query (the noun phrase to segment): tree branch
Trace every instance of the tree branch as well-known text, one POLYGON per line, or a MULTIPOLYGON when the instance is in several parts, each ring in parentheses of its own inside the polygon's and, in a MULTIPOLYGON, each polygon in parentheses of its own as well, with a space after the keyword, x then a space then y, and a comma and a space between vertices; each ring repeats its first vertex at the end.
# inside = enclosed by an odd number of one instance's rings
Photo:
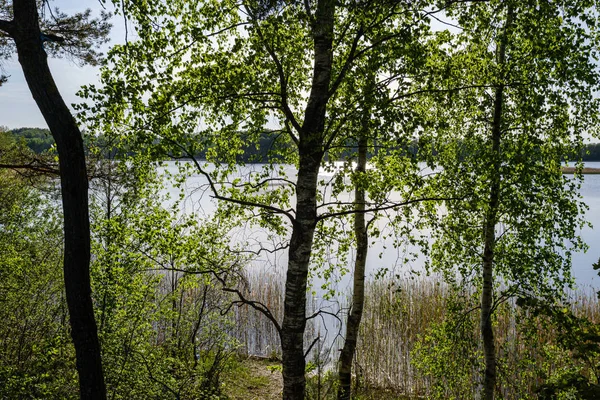
POLYGON ((212 198, 250 207, 255 207, 260 208, 272 213, 286 215, 292 224, 296 221, 290 210, 284 210, 273 206, 244 200, 227 197, 220 195, 215 183, 209 173, 204 170, 198 161, 188 149, 173 140, 165 138, 180 149, 191 158, 191 160, 200 174, 204 176, 208 181, 208 184, 213 194, 212 198))
POLYGON ((37 165, 33 162, 26 164, 4 164, 0 163, 0 169, 7 169, 20 170, 24 169, 45 174, 49 174, 60 175, 59 169, 52 168, 48 166, 42 165, 37 165))
POLYGON ((378 212, 392 209, 408 205, 415 203, 426 201, 443 201, 460 200, 463 198, 449 197, 425 197, 423 198, 413 199, 402 202, 396 203, 390 205, 366 209, 362 211, 353 210, 349 210, 331 213, 327 214, 323 214, 317 217, 317 221, 323 220, 329 218, 360 213, 378 212))
POLYGON ((316 343, 320 340, 320 336, 317 336, 313 341, 310 346, 309 346, 305 352, 304 357, 306 358, 316 343))
MULTIPOLYGON (((240 301, 235 301, 230 305, 232 306, 236 304, 245 304, 253 308, 261 313, 271 321, 279 334, 281 334, 281 328, 278 322, 266 305, 265 306, 262 302, 249 300, 245 298, 241 292, 241 290, 224 287, 221 289, 226 292, 234 293, 239 297, 240 301)), ((229 311, 230 306, 225 312, 229 311)))
POLYGON ((361 24, 355 36, 349 53, 339 74, 329 90, 328 97, 331 97, 337 90, 347 73, 352 63, 355 59, 356 50, 360 39, 363 35, 364 32, 361 24))
POLYGON ((0 18, 0 30, 8 34, 11 38, 14 37, 14 23, 13 21, 1 20, 0 18))
POLYGON ((309 0, 304 0, 304 3, 305 11, 308 17, 309 21, 312 27, 315 23, 315 19, 314 16, 311 11, 310 7, 309 0))
MULTIPOLYGON (((287 119, 298 132, 301 132, 301 127, 289 106, 287 99, 287 81, 283 67, 273 48, 269 46, 258 24, 256 24, 257 32, 261 41, 262 41, 267 52, 275 64, 279 78, 281 103, 282 109, 287 119)), ((295 142, 297 146, 299 143, 299 139, 289 131, 291 139, 295 142)))

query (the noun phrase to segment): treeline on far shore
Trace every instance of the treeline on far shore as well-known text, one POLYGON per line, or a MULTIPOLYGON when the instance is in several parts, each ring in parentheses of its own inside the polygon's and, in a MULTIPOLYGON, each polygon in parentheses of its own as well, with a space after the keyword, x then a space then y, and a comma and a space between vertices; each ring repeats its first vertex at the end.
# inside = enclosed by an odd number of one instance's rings
MULTIPOLYGON (((54 144, 54 140, 48 129, 23 127, 10 130, 0 127, 0 131, 4 130, 12 134, 15 139, 22 142, 35 153, 40 153, 49 151, 54 144)), ((243 153, 241 162, 268 162, 270 157, 269 151, 275 144, 281 132, 276 133, 267 131, 260 138, 258 143, 249 144, 243 153)), ((581 152, 581 161, 588 162, 600 161, 600 143, 590 143, 585 145, 581 152)), ((355 153, 355 148, 350 144, 347 151, 340 154, 341 158, 350 157, 355 153)), ((419 148, 416 142, 408 145, 407 152, 415 154, 419 148)), ((94 142, 97 147, 109 142, 100 138, 95 138, 94 142)), ((200 159, 205 159, 206 150, 194 155, 200 159)), ((83 138, 87 149, 90 145, 90 140, 88 136, 83 138)), ((574 152, 569 159, 573 160, 578 160, 577 154, 574 152)))

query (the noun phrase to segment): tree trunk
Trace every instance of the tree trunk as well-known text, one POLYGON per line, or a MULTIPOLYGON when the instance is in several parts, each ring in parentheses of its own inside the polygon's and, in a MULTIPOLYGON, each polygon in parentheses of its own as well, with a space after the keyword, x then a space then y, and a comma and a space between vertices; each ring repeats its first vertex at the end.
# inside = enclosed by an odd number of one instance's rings
POLYGON ((494 335, 492 325, 493 282, 493 271, 495 236, 495 222, 497 214, 497 210, 499 193, 499 185, 494 182, 490 189, 489 208, 486 217, 484 229, 484 247, 482 271, 483 283, 481 301, 481 318, 480 325, 484 350, 485 368, 482 399, 487 400, 492 400, 494 397, 494 391, 496 379, 496 369, 494 335))
MULTIPOLYGON (((493 116, 491 137, 492 141, 493 170, 491 176, 491 181, 488 203, 488 208, 486 213, 483 232, 484 236, 484 247, 482 267, 482 276, 483 282, 481 300, 481 318, 480 325, 484 352, 485 366, 482 399, 487 400, 493 400, 496 381, 496 364, 494 334, 492 324, 493 288, 493 273, 495 242, 496 242, 495 227, 497 221, 501 180, 501 151, 500 147, 502 132, 503 99, 504 85, 500 83, 495 90, 493 116)), ((507 32, 510 27, 512 16, 512 8, 509 8, 504 30, 500 43, 498 54, 498 64, 502 69, 505 64, 505 57, 507 41, 507 32)))
POLYGON ((283 393, 283 400, 303 400, 305 391, 305 375, 304 334, 306 322, 306 295, 308 271, 316 222, 316 193, 317 181, 320 159, 306 159, 309 157, 301 157, 297 185, 297 216, 294 225, 289 250, 289 259, 285 289, 284 316, 281 334, 284 388, 283 393))
POLYGON ((80 395, 82 399, 106 399, 99 343, 91 296, 89 265, 90 261, 90 241, 88 191, 88 184, 82 136, 77 124, 63 100, 56 86, 48 66, 46 54, 42 46, 36 0, 14 0, 14 16, 12 36, 17 47, 18 57, 30 90, 55 140, 59 156, 59 162, 64 223, 65 246, 63 263, 66 297, 70 316, 71 332, 76 352, 76 362, 79 375, 80 395))
POLYGON ((352 303, 346 326, 346 332, 344 344, 340 356, 338 400, 349 400, 351 396, 351 377, 352 365, 358 338, 359 329, 363 311, 365 286, 365 271, 368 248, 368 235, 364 212, 365 208, 365 189, 360 182, 366 169, 367 141, 366 130, 362 131, 358 143, 358 160, 356 170, 359 178, 355 188, 355 203, 354 230, 356 245, 356 257, 354 269, 352 303))
POLYGON ((333 0, 319 0, 312 27, 314 44, 314 60, 311 90, 305 112, 303 125, 299 133, 299 166, 296 190, 296 217, 293 225, 289 248, 289 257, 285 289, 284 315, 281 332, 283 371, 283 400, 305 400, 305 371, 304 334, 306 323, 306 299, 307 279, 315 229, 318 221, 316 199, 319 168, 324 155, 323 151, 326 109, 329 98, 329 87, 331 79, 333 33, 335 5, 333 0))
POLYGON ((355 204, 354 229, 356 248, 356 258, 354 267, 352 301, 346 325, 346 333, 343 347, 340 354, 339 367, 339 377, 338 400, 349 400, 351 396, 351 378, 352 366, 358 339, 359 330, 363 312, 365 292, 365 272, 368 249, 368 233, 365 215, 366 197, 363 180, 366 170, 368 143, 369 125, 371 118, 371 106, 373 99, 373 92, 375 84, 375 76, 371 68, 364 90, 364 107, 358 141, 358 156, 356 169, 357 177, 355 184, 355 204))

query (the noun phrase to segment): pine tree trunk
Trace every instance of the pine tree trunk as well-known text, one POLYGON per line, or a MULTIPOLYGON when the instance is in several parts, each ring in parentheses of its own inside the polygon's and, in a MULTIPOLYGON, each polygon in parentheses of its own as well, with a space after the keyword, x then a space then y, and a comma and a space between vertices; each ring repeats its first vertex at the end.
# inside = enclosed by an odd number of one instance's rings
POLYGON ((12 36, 15 41, 19 60, 30 90, 56 142, 59 158, 64 225, 65 245, 63 262, 66 297, 70 317, 71 333, 75 347, 81 399, 105 399, 106 395, 101 360, 100 348, 91 297, 90 276, 89 268, 90 260, 90 239, 88 193, 88 184, 84 151, 81 133, 74 119, 59 93, 48 66, 46 54, 42 46, 36 0, 14 0, 14 16, 12 36))

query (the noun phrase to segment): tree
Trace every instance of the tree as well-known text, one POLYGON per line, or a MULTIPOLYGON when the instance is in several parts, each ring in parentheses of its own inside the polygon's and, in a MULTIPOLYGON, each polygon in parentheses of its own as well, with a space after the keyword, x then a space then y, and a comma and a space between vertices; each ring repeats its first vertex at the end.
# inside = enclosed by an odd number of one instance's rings
POLYGON ((349 400, 351 396, 351 372, 358 339, 359 329, 363 311, 365 292, 365 275, 369 243, 368 242, 368 225, 365 213, 367 199, 365 187, 369 186, 364 182, 367 178, 366 171, 370 135, 371 106, 374 95, 372 91, 376 89, 376 82, 373 69, 369 69, 366 73, 371 75, 364 82, 364 107, 362 111, 361 130, 358 134, 356 171, 354 187, 355 214, 354 219, 354 237, 356 252, 353 274, 352 297, 350 309, 346 324, 346 332, 344 338, 344 344, 340 354, 338 400, 349 400))
POLYGON ((81 399, 102 399, 106 397, 98 339, 91 296, 89 268, 90 256, 90 240, 88 194, 88 184, 83 143, 80 130, 57 89, 48 66, 45 48, 57 55, 71 55, 85 62, 96 63, 97 55, 93 50, 94 44, 104 42, 109 26, 105 20, 89 20, 90 11, 72 16, 50 12, 50 17, 40 21, 38 10, 47 3, 34 0, 17 0, 9 4, 2 2, 0 29, 6 36, 2 36, 2 56, 16 52, 30 90, 56 142, 60 168, 65 240, 64 259, 63 263, 66 295, 70 318, 71 334, 76 350, 81 399), (58 35, 65 40, 66 47, 58 46, 63 40, 53 39, 46 43, 44 35, 58 35))
MULTIPOLYGON (((102 102, 91 110, 95 118, 127 124, 142 149, 153 155, 192 156, 206 149, 206 157, 218 167, 210 172, 199 161, 194 165, 208 179, 212 196, 227 203, 225 210, 230 217, 249 219, 270 232, 268 238, 285 237, 275 248, 260 248, 257 252, 287 250, 286 294, 283 321, 277 321, 263 305, 255 303, 275 325, 280 333, 283 352, 284 399, 302 399, 305 392, 305 356, 304 335, 307 320, 321 315, 305 315, 309 270, 327 262, 325 255, 339 233, 335 221, 356 213, 353 202, 344 197, 344 175, 352 169, 343 169, 330 183, 318 178, 326 156, 332 161, 353 143, 358 131, 355 122, 365 117, 361 105, 364 96, 353 88, 362 87, 365 77, 361 62, 371 54, 378 58, 371 75, 376 77, 378 96, 371 111, 376 117, 372 128, 381 130, 381 138, 395 144, 392 154, 401 154, 419 126, 419 118, 412 118, 412 80, 423 63, 429 26, 426 16, 427 2, 412 3, 369 1, 362 2, 322 0, 309 2, 253 1, 190 2, 173 0, 155 4, 124 2, 125 15, 135 22, 140 40, 115 49, 110 53, 111 67, 103 72, 103 89, 87 88, 83 93, 102 102), (259 142, 270 120, 274 126, 270 130, 279 135, 272 145, 272 152, 298 169, 291 178, 280 165, 271 163, 247 177, 236 175, 237 161, 245 145, 259 142)), ((377 164, 382 168, 369 178, 370 203, 361 213, 395 209, 420 199, 419 192, 412 189, 423 183, 415 162, 401 161, 377 164), (385 196, 392 190, 402 192, 401 201, 385 196)))
POLYGON ((493 326, 493 312, 499 304, 516 295, 552 299, 563 297, 565 285, 572 283, 570 271, 570 253, 585 248, 576 232, 583 223, 581 215, 583 208, 577 197, 578 179, 564 178, 560 165, 567 160, 572 149, 581 149, 583 133, 597 134, 598 100, 593 97, 600 81, 596 64, 596 25, 593 2, 565 1, 550 3, 496 1, 458 4, 445 10, 447 15, 457 20, 462 30, 451 43, 456 50, 441 58, 438 87, 470 87, 465 90, 449 90, 434 100, 434 114, 438 116, 432 145, 438 152, 434 162, 445 170, 440 176, 440 188, 463 200, 444 203, 446 210, 435 232, 436 241, 433 251, 433 266, 447 272, 450 279, 456 280, 456 274, 476 283, 480 289, 481 331, 485 360, 481 394, 483 399, 493 399, 496 388, 496 353, 493 326))

